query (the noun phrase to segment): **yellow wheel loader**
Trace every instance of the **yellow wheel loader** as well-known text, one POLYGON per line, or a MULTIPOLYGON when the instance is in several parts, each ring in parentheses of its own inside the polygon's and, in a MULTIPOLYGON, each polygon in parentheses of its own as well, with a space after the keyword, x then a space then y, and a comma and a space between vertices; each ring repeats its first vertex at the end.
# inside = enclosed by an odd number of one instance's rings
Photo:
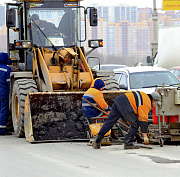
MULTIPOLYGON (((93 8, 85 8, 80 5, 80 0, 16 0, 16 3, 7 3, 6 6, 7 46, 12 65, 10 99, 10 110, 12 113, 12 121, 15 134, 19 137, 25 137, 30 142, 53 141, 80 140, 88 139, 87 134, 89 127, 81 109, 81 99, 85 91, 90 87, 91 83, 95 77, 101 77, 105 80, 107 87, 104 94, 107 102, 111 105, 111 100, 123 92, 118 91, 118 85, 115 79, 109 77, 112 73, 95 72, 91 70, 86 59, 86 53, 84 49, 80 44, 86 40, 86 15, 89 11, 90 26, 97 26, 97 9, 93 8)), ((103 46, 103 41, 94 39, 88 41, 91 49, 88 53, 97 48, 103 46)))

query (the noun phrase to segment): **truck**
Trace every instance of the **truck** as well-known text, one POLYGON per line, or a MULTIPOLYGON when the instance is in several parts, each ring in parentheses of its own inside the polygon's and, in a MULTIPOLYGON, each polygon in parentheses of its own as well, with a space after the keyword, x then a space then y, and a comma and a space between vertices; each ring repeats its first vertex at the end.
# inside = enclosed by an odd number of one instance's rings
POLYGON ((163 27, 159 29, 158 46, 158 51, 155 56, 153 65, 156 66, 163 67, 169 69, 176 66, 180 66, 180 60, 179 62, 180 54, 179 48, 180 44, 179 38, 180 36, 180 27, 178 26, 171 26, 169 27, 163 27))
MULTIPOLYGON (((169 84, 162 83, 162 85, 157 85, 156 90, 161 96, 161 100, 155 104, 153 104, 152 111, 152 119, 149 125, 149 136, 150 142, 159 143, 162 147, 165 141, 172 141, 176 142, 180 141, 180 137, 179 135, 180 129, 180 124, 179 126, 180 118, 179 120, 180 115, 179 104, 179 96, 180 84, 173 84, 167 85, 169 84)), ((180 35, 180 26, 171 26, 167 27, 162 27, 159 29, 158 46, 158 50, 155 55, 152 61, 150 56, 147 57, 147 63, 155 67, 162 67, 168 69, 173 68, 180 65, 179 59, 180 55, 179 47, 180 43, 179 39, 180 35)))
POLYGON ((16 0, 15 3, 6 3, 7 47, 12 64, 12 69, 10 81, 10 93, 9 108, 12 116, 10 120, 12 122, 14 131, 17 137, 25 137, 30 142, 55 141, 78 140, 88 139, 89 125, 81 110, 81 99, 84 93, 90 86, 94 78, 101 77, 106 83, 106 90, 104 94, 106 101, 111 105, 112 99, 123 92, 119 91, 118 83, 113 77, 109 77, 112 73, 91 70, 87 61, 87 54, 91 51, 99 47, 103 47, 103 39, 94 39, 87 41, 91 50, 87 53, 81 43, 86 40, 86 16, 89 11, 90 27, 97 26, 98 21, 97 14, 97 9, 93 7, 84 7, 80 6, 80 0, 16 0))
POLYGON ((173 86, 164 85, 156 87, 156 91, 160 94, 161 97, 159 101, 154 104, 153 105, 153 113, 152 122, 149 126, 149 130, 148 134, 150 142, 157 143, 159 143, 161 147, 162 147, 165 141, 170 142, 176 142, 176 143, 180 141, 180 85, 176 86, 175 85, 173 86))

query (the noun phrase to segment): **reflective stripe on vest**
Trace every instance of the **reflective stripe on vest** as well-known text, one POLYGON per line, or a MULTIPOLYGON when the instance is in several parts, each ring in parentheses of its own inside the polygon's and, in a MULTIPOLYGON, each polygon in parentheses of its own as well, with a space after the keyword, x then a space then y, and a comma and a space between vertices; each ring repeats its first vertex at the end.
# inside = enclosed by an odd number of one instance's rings
POLYGON ((95 98, 96 97, 90 94, 84 94, 85 98, 86 96, 89 97, 95 98))
POLYGON ((7 71, 7 69, 1 68, 0 69, 2 71, 8 72, 7 71))
MULTIPOLYGON (((82 103, 82 106, 92 106, 88 103, 82 103)), ((96 106, 98 106, 94 103, 90 103, 92 104, 96 106)))
POLYGON ((139 91, 136 91, 132 92, 135 98, 137 108, 137 110, 139 106, 143 105, 143 100, 141 95, 139 91))
POLYGON ((7 127, 3 125, 0 125, 1 130, 2 129, 5 129, 7 127))

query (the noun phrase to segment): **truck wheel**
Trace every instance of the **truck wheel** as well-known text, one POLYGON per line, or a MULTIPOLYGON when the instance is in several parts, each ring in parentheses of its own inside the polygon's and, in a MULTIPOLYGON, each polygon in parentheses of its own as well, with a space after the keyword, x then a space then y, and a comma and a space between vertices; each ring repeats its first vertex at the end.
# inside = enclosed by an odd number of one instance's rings
POLYGON ((104 91, 118 91, 119 89, 119 85, 116 79, 112 77, 100 77, 105 81, 106 85, 104 89, 104 91))
POLYGON ((24 113, 25 101, 28 93, 31 92, 37 92, 37 87, 35 81, 31 79, 19 79, 14 82, 12 94, 12 118, 14 130, 15 134, 19 137, 24 137, 25 133, 24 132, 24 113))
POLYGON ((160 138, 159 141, 160 147, 163 147, 164 143, 164 142, 163 138, 160 138))

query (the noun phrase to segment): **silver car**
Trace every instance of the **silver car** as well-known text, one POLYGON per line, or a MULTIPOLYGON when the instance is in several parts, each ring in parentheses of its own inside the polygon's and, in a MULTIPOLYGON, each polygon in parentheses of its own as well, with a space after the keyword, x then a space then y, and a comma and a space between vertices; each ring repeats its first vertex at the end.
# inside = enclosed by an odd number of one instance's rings
POLYGON ((117 79, 120 89, 131 90, 139 90, 149 94, 155 90, 156 86, 167 85, 171 86, 176 85, 178 85, 180 82, 171 72, 164 68, 159 67, 145 66, 139 66, 137 67, 130 67, 114 69, 115 74, 115 78, 117 79))

